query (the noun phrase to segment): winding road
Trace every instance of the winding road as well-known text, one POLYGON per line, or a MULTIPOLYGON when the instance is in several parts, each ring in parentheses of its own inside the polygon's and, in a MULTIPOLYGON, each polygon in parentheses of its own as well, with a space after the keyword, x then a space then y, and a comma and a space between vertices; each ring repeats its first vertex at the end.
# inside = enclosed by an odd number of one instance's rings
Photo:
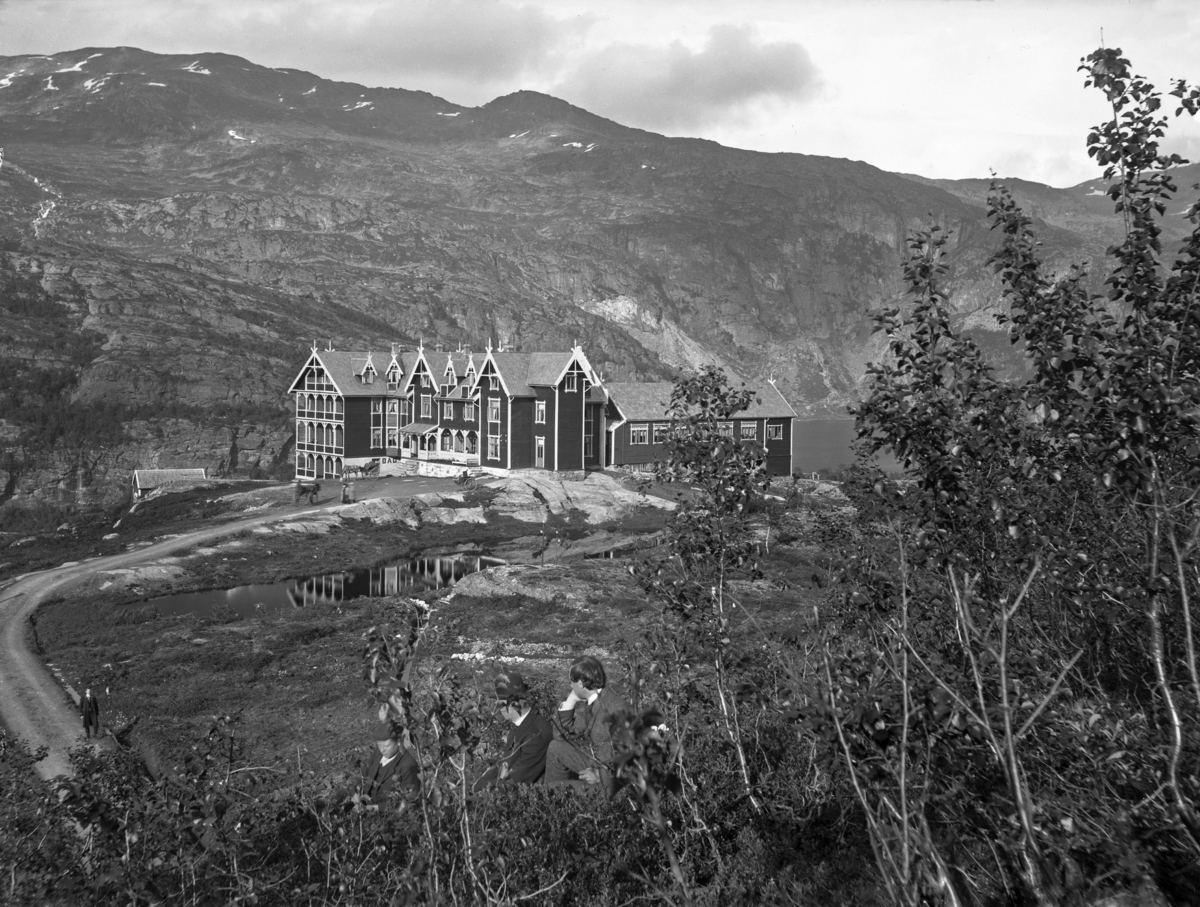
MULTIPOLYGON (((40 776, 48 780, 71 774, 68 752, 82 740, 82 727, 74 698, 79 695, 62 684, 33 650, 30 616, 44 600, 99 572, 137 566, 176 551, 260 525, 302 518, 338 505, 336 497, 311 509, 282 508, 251 518, 239 519, 176 536, 138 549, 24 575, 0 587, 0 721, 34 751, 44 746, 49 754, 35 765, 40 776)), ((358 500, 381 497, 397 497, 454 486, 451 480, 420 477, 382 480, 371 484, 360 483, 358 500)))

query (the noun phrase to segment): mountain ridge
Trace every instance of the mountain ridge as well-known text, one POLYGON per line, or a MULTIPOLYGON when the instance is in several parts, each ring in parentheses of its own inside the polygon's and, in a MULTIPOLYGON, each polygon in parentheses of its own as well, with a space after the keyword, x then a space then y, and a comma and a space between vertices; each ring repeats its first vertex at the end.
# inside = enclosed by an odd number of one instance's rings
MULTIPOLYGON (((462 107, 427 93, 339 83, 296 69, 277 70, 224 54, 158 55, 136 49, 89 48, 45 57, 0 58, 0 274, 35 274, 40 291, 61 298, 79 324, 105 338, 99 354, 79 368, 76 400, 152 401, 162 407, 284 407, 283 391, 314 336, 340 347, 424 340, 428 347, 482 346, 490 340, 517 349, 556 348, 580 341, 610 380, 656 379, 712 361, 751 379, 774 377, 798 411, 809 417, 837 415, 854 400, 868 361, 883 354, 869 315, 902 299, 899 271, 907 234, 932 218, 954 231, 949 282, 964 325, 991 335, 1000 295, 986 260, 995 244, 971 181, 926 180, 836 158, 730 149, 708 140, 672 138, 618 124, 541 92, 514 92, 477 107, 462 107), (170 379, 172 368, 185 370, 189 380, 170 379)), ((1112 226, 1097 213, 1079 230, 1050 210, 1039 228, 1054 266, 1102 255, 1112 226)), ((36 323, 17 320, 6 330, 5 355, 20 362, 40 355, 36 323)), ((281 463, 287 456, 283 421, 265 461, 281 463)), ((144 465, 194 465, 164 461, 179 454, 167 444, 144 465)), ((1009 362, 995 334, 997 363, 1009 362)))

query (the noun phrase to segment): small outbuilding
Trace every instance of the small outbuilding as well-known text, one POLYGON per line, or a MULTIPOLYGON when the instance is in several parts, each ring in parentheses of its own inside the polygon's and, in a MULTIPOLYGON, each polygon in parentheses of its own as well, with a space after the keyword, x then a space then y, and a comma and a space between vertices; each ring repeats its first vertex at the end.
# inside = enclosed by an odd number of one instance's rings
POLYGON ((143 498, 152 492, 168 485, 187 484, 203 481, 207 479, 207 468, 169 468, 167 469, 157 469, 135 470, 133 474, 133 494, 135 500, 143 498))

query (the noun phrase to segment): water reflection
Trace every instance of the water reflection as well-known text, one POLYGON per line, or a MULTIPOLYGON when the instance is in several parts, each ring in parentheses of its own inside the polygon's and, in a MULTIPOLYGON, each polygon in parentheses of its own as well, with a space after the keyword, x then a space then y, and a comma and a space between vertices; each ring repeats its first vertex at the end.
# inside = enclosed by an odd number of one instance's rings
POLYGON ((413 560, 363 571, 315 576, 302 581, 293 581, 288 587, 288 599, 294 607, 306 607, 310 605, 336 603, 363 596, 378 597, 446 588, 450 587, 465 576, 493 566, 503 565, 506 561, 484 556, 447 556, 413 560))
POLYGON ((138 607, 154 608, 162 615, 194 614, 209 617, 225 614, 231 618, 269 615, 291 610, 339 603, 360 597, 381 597, 449 588, 467 575, 495 566, 504 565, 507 561, 482 555, 449 555, 389 562, 366 569, 318 575, 271 584, 246 585, 229 589, 171 595, 141 603, 138 607))

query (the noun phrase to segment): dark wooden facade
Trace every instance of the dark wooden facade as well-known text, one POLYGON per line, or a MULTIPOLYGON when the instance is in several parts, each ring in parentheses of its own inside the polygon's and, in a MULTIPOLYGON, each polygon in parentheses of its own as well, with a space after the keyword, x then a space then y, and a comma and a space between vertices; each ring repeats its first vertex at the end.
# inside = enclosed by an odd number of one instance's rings
MULTIPOLYGON (((481 359, 470 353, 430 353, 423 349, 391 353, 324 351, 314 349, 289 390, 296 399, 296 474, 297 478, 339 478, 346 468, 385 458, 430 460, 445 464, 502 471, 535 468, 568 472, 608 466, 649 466, 663 453, 656 435, 668 430, 667 406, 670 384, 602 384, 580 347, 561 353, 516 353, 488 350, 481 359)), ((752 408, 731 421, 732 433, 766 443, 770 473, 790 474, 793 412, 771 384, 752 408)))

